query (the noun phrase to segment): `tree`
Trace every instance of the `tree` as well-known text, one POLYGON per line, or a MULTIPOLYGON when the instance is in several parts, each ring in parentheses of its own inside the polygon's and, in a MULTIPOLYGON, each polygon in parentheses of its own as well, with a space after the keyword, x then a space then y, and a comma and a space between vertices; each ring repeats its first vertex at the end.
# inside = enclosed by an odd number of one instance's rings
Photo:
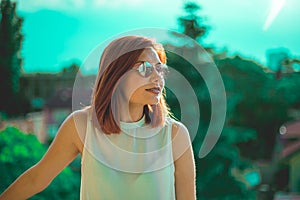
MULTIPOLYGON (((195 155, 196 167, 197 195, 197 199, 221 199, 219 200, 226 199, 255 199, 255 191, 250 188, 259 183, 257 181, 252 184, 251 180, 247 180, 245 177, 247 171, 254 171, 258 168, 247 159, 242 157, 239 150, 238 145, 256 138, 256 130, 250 127, 243 127, 230 123, 231 117, 226 119, 226 123, 219 140, 211 152, 206 157, 199 159, 198 153, 203 142, 203 140, 206 134, 211 115, 211 105, 209 91, 201 75, 195 70, 191 64, 181 57, 171 52, 167 52, 168 64, 174 68, 184 76, 189 82, 197 96, 201 112, 201 119, 199 128, 196 136, 193 142, 193 147, 195 155)), ((180 105, 174 94, 167 89, 166 91, 167 101, 172 111, 177 119, 181 119, 180 105)), ((233 111, 235 106, 239 103, 239 99, 240 93, 229 96, 228 103, 232 104, 231 108, 229 112, 233 111)), ((235 78, 229 77, 225 84, 228 83, 230 87, 235 78)), ((191 47, 190 51, 195 51, 191 47)), ((184 109, 189 109, 187 105, 184 109)), ((227 75, 227 78, 230 74, 230 71, 227 75)))
POLYGON ((0 95, 1 99, 0 108, 0 115, 2 111, 7 115, 15 115, 21 112, 24 103, 20 97, 19 90, 19 78, 21 70, 22 60, 20 56, 20 51, 22 43, 23 37, 21 31, 23 20, 24 19, 16 15, 16 3, 9 0, 1 0, 1 13, 0 36, 0 95))
MULTIPOLYGON (((199 159, 198 153, 202 144, 208 128, 211 118, 211 101, 209 91, 203 77, 199 73, 190 63, 190 61, 186 60, 182 57, 171 52, 167 52, 168 61, 168 65, 175 69, 188 80, 194 91, 198 100, 201 113, 200 125, 198 129, 197 134, 193 141, 193 149, 195 154, 196 168, 196 175, 197 199, 251 199, 255 199, 256 192, 251 188, 259 183, 259 179, 253 180, 247 179, 247 172, 255 172, 257 168, 251 161, 241 156, 238 144, 240 144, 256 138, 256 130, 250 127, 242 127, 230 123, 230 118, 226 118, 225 126, 217 143, 210 153, 206 157, 199 159)), ((179 24, 183 33, 198 42, 207 34, 208 26, 203 24, 203 18, 197 14, 201 7, 197 3, 189 2, 183 5, 187 15, 178 19, 179 24)), ((166 49, 174 49, 179 48, 188 55, 193 55, 194 60, 204 71, 213 66, 204 63, 199 59, 200 55, 205 53, 194 44, 190 44, 189 40, 180 34, 176 34, 181 38, 186 39, 180 46, 169 44, 165 44, 166 49)), ((166 89, 167 101, 176 118, 181 119, 180 105, 174 94, 166 89)), ((239 102, 239 94, 230 96, 229 102, 232 106, 231 111, 239 102)), ((234 82, 234 77, 228 76, 228 84, 234 82)), ((188 106, 183 109, 189 109, 188 106)), ((258 173, 254 173, 258 177, 258 173)))
POLYGON ((204 24, 204 17, 198 15, 198 13, 201 9, 201 6, 195 2, 188 2, 184 4, 184 10, 187 14, 178 18, 179 25, 183 28, 182 32, 186 35, 190 37, 195 40, 199 39, 200 41, 208 32, 209 28, 208 26, 204 24))

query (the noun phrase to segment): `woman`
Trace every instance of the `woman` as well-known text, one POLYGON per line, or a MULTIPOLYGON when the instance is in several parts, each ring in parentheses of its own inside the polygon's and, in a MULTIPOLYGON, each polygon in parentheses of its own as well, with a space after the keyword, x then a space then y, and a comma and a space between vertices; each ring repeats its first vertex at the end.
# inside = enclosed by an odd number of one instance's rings
POLYGON ((188 132, 184 125, 170 118, 170 114, 164 99, 163 92, 166 77, 168 70, 166 64, 166 55, 162 45, 148 38, 137 36, 126 36, 114 40, 106 47, 101 57, 97 78, 95 83, 90 106, 72 113, 62 124, 54 140, 43 158, 35 165, 25 172, 0 196, 0 200, 9 199, 26 199, 46 188, 54 178, 80 153, 82 157, 82 171, 80 199, 174 199, 184 200, 195 199, 195 170, 192 150, 188 132))

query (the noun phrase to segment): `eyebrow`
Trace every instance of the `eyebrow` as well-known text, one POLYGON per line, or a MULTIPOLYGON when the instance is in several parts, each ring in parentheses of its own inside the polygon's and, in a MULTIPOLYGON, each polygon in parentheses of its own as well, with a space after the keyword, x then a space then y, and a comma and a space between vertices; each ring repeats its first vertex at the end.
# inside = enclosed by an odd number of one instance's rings
POLYGON ((146 62, 144 61, 136 61, 136 63, 134 64, 146 62))
MULTIPOLYGON (((141 63, 148 62, 152 64, 151 62, 147 61, 138 61, 135 63, 141 63)), ((163 63, 159 62, 153 65, 161 64, 163 63)))

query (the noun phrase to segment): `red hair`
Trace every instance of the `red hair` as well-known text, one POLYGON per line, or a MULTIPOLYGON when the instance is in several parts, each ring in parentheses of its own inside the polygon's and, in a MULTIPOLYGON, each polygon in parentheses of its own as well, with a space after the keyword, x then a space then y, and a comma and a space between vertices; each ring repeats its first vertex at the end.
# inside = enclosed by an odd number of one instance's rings
MULTIPOLYGON (((149 38, 138 36, 126 36, 114 40, 105 48, 100 60, 99 69, 91 99, 92 110, 103 132, 107 134, 116 133, 120 133, 121 129, 119 123, 119 118, 115 116, 111 108, 117 106, 112 104, 112 98, 115 87, 122 76, 134 66, 140 56, 146 48, 153 47, 157 53, 162 63, 166 63, 166 54, 162 45, 149 38)), ((169 110, 165 101, 164 95, 163 94, 158 105, 145 105, 144 108, 145 122, 152 125, 154 127, 164 124, 165 117, 169 114, 169 110)))

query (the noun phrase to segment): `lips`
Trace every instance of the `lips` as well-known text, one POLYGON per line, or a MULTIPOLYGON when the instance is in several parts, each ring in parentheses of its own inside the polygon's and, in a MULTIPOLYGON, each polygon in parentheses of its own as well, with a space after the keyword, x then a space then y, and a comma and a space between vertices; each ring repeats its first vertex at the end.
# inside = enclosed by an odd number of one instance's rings
POLYGON ((158 94, 160 94, 161 90, 159 87, 154 87, 152 88, 146 89, 146 91, 150 92, 157 95, 158 94))

